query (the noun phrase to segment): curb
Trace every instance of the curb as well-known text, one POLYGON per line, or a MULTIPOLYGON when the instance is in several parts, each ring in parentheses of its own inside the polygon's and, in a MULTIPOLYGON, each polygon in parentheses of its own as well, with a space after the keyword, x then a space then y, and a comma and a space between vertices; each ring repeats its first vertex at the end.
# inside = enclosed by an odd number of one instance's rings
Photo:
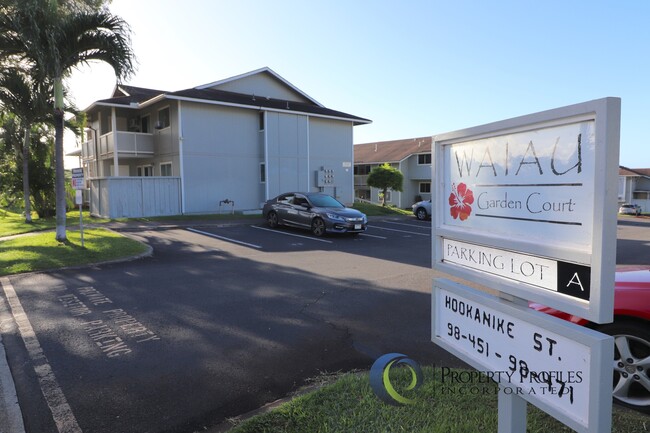
POLYGON ((8 363, 4 345, 2 341, 2 335, 0 332, 0 431, 6 433, 25 433, 25 428, 23 423, 22 412, 18 400, 17 394, 12 374, 8 363))

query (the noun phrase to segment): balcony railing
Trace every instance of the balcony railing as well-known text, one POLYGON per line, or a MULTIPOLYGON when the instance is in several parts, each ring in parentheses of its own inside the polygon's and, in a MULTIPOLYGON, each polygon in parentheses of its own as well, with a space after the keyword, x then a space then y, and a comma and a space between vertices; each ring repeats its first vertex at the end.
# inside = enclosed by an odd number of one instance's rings
POLYGON ((99 153, 101 157, 107 157, 112 156, 115 148, 115 143, 117 143, 118 156, 123 157, 148 157, 154 154, 154 145, 153 134, 128 132, 126 131, 117 131, 116 133, 110 132, 99 137, 99 153))
POLYGON ((367 181, 368 175, 354 175, 354 186, 367 186, 367 181))

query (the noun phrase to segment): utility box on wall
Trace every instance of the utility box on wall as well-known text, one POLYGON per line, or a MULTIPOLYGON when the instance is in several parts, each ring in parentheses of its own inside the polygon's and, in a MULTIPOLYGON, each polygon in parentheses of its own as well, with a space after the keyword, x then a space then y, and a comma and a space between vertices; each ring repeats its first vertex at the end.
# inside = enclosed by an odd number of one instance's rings
POLYGON ((334 170, 322 167, 317 171, 317 187, 321 188, 326 187, 331 187, 335 186, 334 175, 334 170))

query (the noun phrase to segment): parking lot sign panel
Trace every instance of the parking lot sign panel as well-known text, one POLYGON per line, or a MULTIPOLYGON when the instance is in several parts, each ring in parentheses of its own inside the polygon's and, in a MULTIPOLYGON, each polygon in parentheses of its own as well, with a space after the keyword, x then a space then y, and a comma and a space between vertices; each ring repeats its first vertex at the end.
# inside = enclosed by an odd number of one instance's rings
POLYGON ((613 318, 613 294, 616 246, 616 220, 618 157, 620 126, 620 98, 606 98, 440 135, 434 137, 433 193, 433 268, 518 297, 537 302, 600 323, 609 323, 613 318), (462 243, 467 248, 483 251, 497 250, 509 257, 511 267, 486 269, 486 264, 452 256, 454 243, 462 243), (544 280, 532 281, 540 275, 525 274, 547 269, 544 280), (539 268, 530 268, 537 261, 539 268))

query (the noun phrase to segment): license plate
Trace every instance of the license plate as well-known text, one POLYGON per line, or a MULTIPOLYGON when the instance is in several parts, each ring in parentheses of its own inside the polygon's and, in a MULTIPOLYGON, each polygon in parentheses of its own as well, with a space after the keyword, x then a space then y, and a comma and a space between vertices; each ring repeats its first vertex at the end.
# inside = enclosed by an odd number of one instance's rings
POLYGON ((355 230, 361 230, 362 226, 361 224, 355 224, 354 227, 355 230))

